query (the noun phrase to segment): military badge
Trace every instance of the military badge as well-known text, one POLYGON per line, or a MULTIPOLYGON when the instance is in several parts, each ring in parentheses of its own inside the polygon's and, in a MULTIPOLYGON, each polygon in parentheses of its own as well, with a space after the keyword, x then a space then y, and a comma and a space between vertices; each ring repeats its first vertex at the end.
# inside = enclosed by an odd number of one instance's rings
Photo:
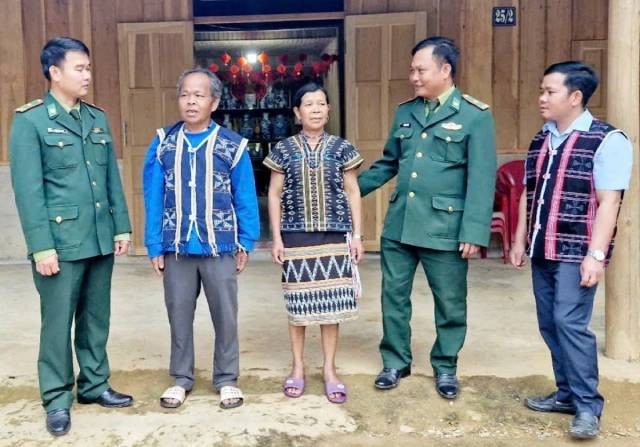
POLYGON ((452 130, 456 131, 462 129, 462 126, 463 125, 452 122, 446 122, 441 125, 441 127, 448 130, 452 130))

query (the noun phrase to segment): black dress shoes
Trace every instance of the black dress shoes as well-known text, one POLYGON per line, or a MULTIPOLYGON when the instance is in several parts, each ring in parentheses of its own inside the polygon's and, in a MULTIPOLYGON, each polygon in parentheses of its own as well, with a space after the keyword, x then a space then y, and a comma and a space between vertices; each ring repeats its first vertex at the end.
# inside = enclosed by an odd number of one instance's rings
POLYGON ((46 422, 46 426, 47 430, 51 435, 56 436, 62 436, 68 433, 71 426, 71 422, 70 413, 68 409, 58 409, 48 412, 47 411, 46 422))
POLYGON ((446 399, 454 399, 457 397, 459 389, 459 383, 456 376, 457 375, 445 373, 436 374, 435 382, 436 380, 436 390, 440 396, 446 399))
POLYGON ((525 399, 525 406, 535 411, 546 412, 553 412, 569 414, 576 414, 576 408, 574 404, 570 402, 557 401, 557 391, 550 394, 551 395, 540 397, 530 397, 525 399))
POLYGON ((411 370, 410 365, 406 367, 401 369, 391 368, 383 368, 376 378, 374 383, 376 388, 382 390, 386 390, 394 388, 397 386, 400 379, 408 376, 411 374, 411 370))
POLYGON ((598 434, 600 429, 599 422, 599 418, 590 412, 580 411, 576 415, 571 423, 569 433, 571 437, 578 439, 590 439, 595 438, 598 434))
POLYGON ((133 397, 128 395, 117 392, 111 388, 107 388, 101 395, 94 399, 88 399, 78 396, 78 402, 81 404, 91 404, 95 403, 104 407, 113 408, 118 408, 131 406, 133 402, 133 397))

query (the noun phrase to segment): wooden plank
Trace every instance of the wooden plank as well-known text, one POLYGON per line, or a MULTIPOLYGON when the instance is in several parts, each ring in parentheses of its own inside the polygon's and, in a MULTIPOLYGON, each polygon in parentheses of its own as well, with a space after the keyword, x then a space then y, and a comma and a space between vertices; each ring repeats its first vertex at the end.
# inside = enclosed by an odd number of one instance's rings
POLYGON ((116 15, 118 23, 135 22, 144 22, 144 0, 116 0, 116 15))
POLYGON ((572 14, 572 3, 578 3, 571 0, 554 0, 547 2, 547 11, 546 15, 547 19, 546 26, 547 33, 546 62, 546 66, 559 62, 569 60, 571 56, 571 45, 573 25, 572 14))
POLYGON ((160 0, 144 0, 143 7, 143 17, 141 22, 157 22, 165 20, 164 7, 164 3, 160 0))
POLYGON ((606 334, 606 355, 615 359, 626 360, 638 360, 640 356, 640 302, 637 297, 640 286, 640 192, 639 178, 640 172, 638 160, 640 156, 639 144, 640 134, 640 82, 638 74, 640 70, 640 1, 610 0, 608 60, 609 71, 608 76, 608 120, 625 131, 633 144, 634 159, 630 189, 626 192, 618 222, 618 230, 612 262, 606 271, 606 289, 605 312, 606 334))
POLYGON ((193 16, 192 1, 188 0, 164 0, 164 20, 171 21, 192 20, 193 16))
POLYGON ((473 0, 465 2, 465 30, 461 46, 464 50, 465 69, 464 76, 457 76, 468 93, 482 101, 491 104, 493 100, 492 68, 493 40, 493 28, 490 20, 493 6, 493 0, 473 0))
MULTIPOLYGON (((493 77, 493 99, 492 110, 496 124, 497 153, 507 153, 525 151, 526 147, 518 146, 518 131, 519 127, 518 106, 519 66, 519 26, 513 27, 494 27, 493 32, 493 50, 492 55, 493 77)), ((520 0, 495 0, 494 6, 514 6, 519 10, 520 0)))
MULTIPOLYGON (((362 5, 362 9, 361 14, 376 14, 389 12, 389 0, 363 0, 362 5)), ((396 1, 392 0, 390 1, 396 1)))
POLYGON ((45 1, 45 35, 47 40, 59 36, 67 36, 70 34, 69 19, 69 0, 57 0, 55 1, 45 1))
POLYGON ((40 60, 40 53, 45 42, 45 29, 44 0, 23 0, 22 5, 22 22, 23 32, 22 36, 28 36, 28 38, 23 39, 24 43, 25 89, 25 99, 28 101, 42 97, 47 88, 47 83, 42 71, 40 60))
POLYGON ((115 2, 93 0, 91 4, 90 12, 93 25, 92 29, 95 34, 92 39, 92 56, 94 100, 97 105, 105 110, 109 120, 118 158, 122 158, 122 144, 120 98, 118 50, 116 6, 115 2))
POLYGON ((462 37, 462 27, 465 22, 466 11, 465 10, 465 0, 448 0, 439 2, 439 22, 438 29, 440 35, 454 40, 457 45, 460 49, 461 55, 458 66, 458 73, 456 77, 456 82, 462 89, 467 88, 462 81, 464 78, 465 52, 463 47, 464 43, 462 37))
POLYGON ((362 8, 363 0, 344 0, 344 10, 346 14, 351 15, 357 15, 362 14, 362 8))
POLYGON ((388 7, 388 12, 410 12, 418 10, 416 6, 416 0, 390 0, 388 7))
POLYGON ((25 103, 24 48, 24 40, 15 36, 23 36, 21 0, 5 0, 0 3, 0 54, 4 55, 0 62, 0 162, 8 162, 8 140, 15 108, 25 103))
POLYGON ((528 147, 530 140, 540 128, 542 122, 539 111, 537 97, 538 99, 540 81, 545 67, 545 50, 546 46, 545 29, 545 0, 528 0, 520 3, 520 55, 519 120, 520 124, 518 140, 518 145, 528 147))
POLYGON ((331 13, 313 13, 291 14, 276 14, 262 15, 240 16, 213 16, 195 17, 192 21, 197 25, 213 25, 237 23, 250 23, 273 22, 302 21, 333 20, 342 20, 346 17, 344 12, 333 12, 331 13))
MULTIPOLYGON (((608 4, 609 0, 573 0, 573 19, 572 23, 573 35, 573 40, 593 40, 606 39, 608 31, 608 4)), ((634 0, 626 0, 631 4, 634 0)), ((557 1, 553 0, 554 4, 557 1)))
POLYGON ((440 0, 416 0, 416 11, 425 11, 427 14, 427 30, 429 31, 429 35, 439 35, 439 28, 440 0))

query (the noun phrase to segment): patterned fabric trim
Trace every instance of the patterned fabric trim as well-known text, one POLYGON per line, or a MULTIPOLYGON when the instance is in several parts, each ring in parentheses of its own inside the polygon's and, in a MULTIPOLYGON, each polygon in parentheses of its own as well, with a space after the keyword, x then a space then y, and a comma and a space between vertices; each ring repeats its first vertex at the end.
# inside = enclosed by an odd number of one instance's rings
POLYGON ((345 238, 345 235, 322 235, 319 231, 297 239, 300 246, 291 247, 285 236, 285 261, 282 272, 282 282, 289 322, 293 325, 334 324, 355 318, 357 314, 357 304, 354 291, 352 263, 347 242, 330 242, 345 238), (322 241, 327 243, 317 243, 322 241))

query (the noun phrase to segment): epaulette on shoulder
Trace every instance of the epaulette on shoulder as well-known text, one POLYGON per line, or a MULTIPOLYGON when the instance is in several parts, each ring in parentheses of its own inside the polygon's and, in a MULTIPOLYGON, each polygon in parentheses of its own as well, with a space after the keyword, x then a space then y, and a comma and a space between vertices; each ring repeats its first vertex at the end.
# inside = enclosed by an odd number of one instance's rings
POLYGON ((417 97, 412 97, 408 99, 399 103, 398 106, 402 105, 407 104, 414 101, 416 98, 417 97))
POLYGON ((98 110, 102 112, 104 112, 104 108, 103 110, 102 108, 97 106, 94 104, 85 101, 81 101, 88 106, 98 110))
POLYGON ((485 110, 489 108, 489 105, 486 104, 467 94, 463 94, 462 97, 468 102, 481 110, 485 110))
POLYGON ((19 113, 23 113, 33 108, 42 104, 43 104, 43 100, 41 99, 36 99, 19 107, 19 108, 15 109, 15 111, 19 113))

